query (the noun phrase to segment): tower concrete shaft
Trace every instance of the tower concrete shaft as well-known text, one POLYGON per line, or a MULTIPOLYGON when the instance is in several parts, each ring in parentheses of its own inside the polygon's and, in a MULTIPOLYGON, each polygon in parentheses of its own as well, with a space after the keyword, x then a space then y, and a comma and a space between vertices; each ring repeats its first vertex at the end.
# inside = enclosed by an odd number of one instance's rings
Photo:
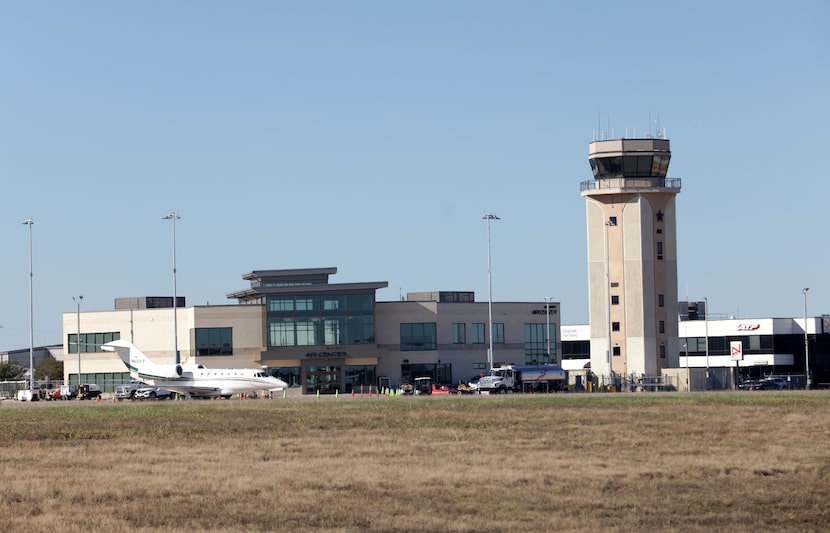
POLYGON ((676 196, 680 191, 680 179, 666 177, 671 156, 669 140, 660 138, 594 141, 589 147, 589 160, 595 178, 581 183, 581 194, 586 200, 588 254, 591 367, 594 373, 609 378, 613 375, 642 376, 659 375, 662 368, 679 367, 679 350, 677 309, 676 196))

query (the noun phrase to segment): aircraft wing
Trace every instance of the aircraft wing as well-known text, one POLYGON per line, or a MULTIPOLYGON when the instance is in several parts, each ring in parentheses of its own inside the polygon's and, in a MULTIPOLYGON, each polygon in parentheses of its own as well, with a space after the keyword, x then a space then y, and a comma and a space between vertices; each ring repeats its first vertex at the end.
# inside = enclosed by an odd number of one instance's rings
POLYGON ((222 391, 216 387, 194 386, 180 386, 175 384, 175 382, 165 382, 162 387, 169 390, 182 394, 194 396, 219 396, 222 391))

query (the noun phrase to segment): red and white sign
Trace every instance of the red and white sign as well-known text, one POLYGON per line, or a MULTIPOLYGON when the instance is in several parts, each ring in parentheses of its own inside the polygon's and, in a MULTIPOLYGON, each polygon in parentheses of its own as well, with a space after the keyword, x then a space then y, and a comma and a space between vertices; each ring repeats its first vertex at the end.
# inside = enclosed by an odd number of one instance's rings
POLYGON ((736 327, 738 331, 755 331, 759 329, 760 329, 760 324, 740 324, 736 327))
POLYGON ((743 358, 742 341, 731 341, 730 345, 731 361, 741 361, 743 358))

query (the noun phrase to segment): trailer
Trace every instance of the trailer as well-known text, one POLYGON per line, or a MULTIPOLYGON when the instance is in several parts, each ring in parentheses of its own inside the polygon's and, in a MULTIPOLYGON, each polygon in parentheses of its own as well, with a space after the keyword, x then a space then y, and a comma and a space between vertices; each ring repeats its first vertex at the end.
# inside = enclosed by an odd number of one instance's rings
POLYGON ((483 392, 494 393, 521 392, 530 393, 543 393, 554 392, 564 389, 568 382, 568 373, 558 365, 549 364, 547 365, 506 365, 492 368, 489 374, 480 379, 478 385, 479 390, 483 392))

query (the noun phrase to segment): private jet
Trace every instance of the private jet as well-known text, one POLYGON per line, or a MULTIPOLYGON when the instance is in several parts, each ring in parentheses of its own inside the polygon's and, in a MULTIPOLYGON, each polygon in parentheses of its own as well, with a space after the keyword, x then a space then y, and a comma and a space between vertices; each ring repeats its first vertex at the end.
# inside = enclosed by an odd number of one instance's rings
POLYGON ((182 394, 186 397, 229 397, 236 394, 263 391, 275 391, 288 388, 287 383, 260 370, 254 369, 209 369, 200 364, 181 364, 159 365, 155 364, 133 344, 125 340, 117 340, 101 345, 104 351, 116 352, 129 370, 131 378, 149 385, 170 390, 182 394))

